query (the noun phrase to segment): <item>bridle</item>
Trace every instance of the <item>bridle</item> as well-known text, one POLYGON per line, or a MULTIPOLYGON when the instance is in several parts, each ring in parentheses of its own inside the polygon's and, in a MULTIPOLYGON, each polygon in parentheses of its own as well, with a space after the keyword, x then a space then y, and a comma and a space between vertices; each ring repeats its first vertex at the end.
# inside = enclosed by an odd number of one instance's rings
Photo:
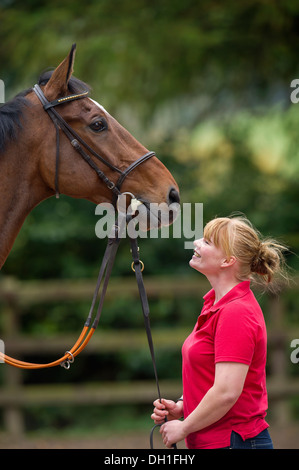
POLYGON ((78 94, 74 94, 61 98, 49 102, 38 84, 33 87, 33 90, 41 102, 45 110, 53 122, 56 130, 56 154, 55 187, 56 197, 59 198, 59 172, 60 150, 60 129, 62 130, 74 148, 96 173, 97 175, 112 192, 117 198, 121 193, 121 187, 126 177, 141 164, 143 163, 155 155, 155 152, 150 151, 145 154, 132 163, 123 171, 118 168, 105 159, 87 144, 80 136, 62 117, 55 109, 58 105, 64 104, 76 100, 82 99, 88 97, 89 92, 88 90, 78 94), (120 175, 116 183, 110 180, 100 168, 95 163, 90 156, 86 152, 84 148, 107 167, 120 175))
MULTIPOLYGON (((60 365, 68 370, 75 358, 88 344, 97 327, 99 322, 110 277, 115 258, 122 236, 125 225, 129 223, 134 216, 134 210, 125 217, 119 216, 112 229, 103 258, 90 310, 81 333, 72 348, 65 352, 63 356, 52 362, 45 364, 30 363, 15 359, 0 352, 0 360, 12 366, 23 369, 42 369, 60 365), (97 300, 98 306, 96 313, 94 313, 97 300), (99 297, 100 288, 101 292, 99 297)), ((54 108, 61 104, 87 97, 89 92, 87 91, 79 94, 75 94, 49 102, 44 95, 39 85, 35 85, 33 89, 48 114, 52 120, 56 129, 56 162, 55 185, 56 197, 59 197, 59 183, 58 179, 59 169, 59 153, 60 143, 59 134, 60 128, 68 138, 73 146, 87 163, 95 170, 98 176, 114 194, 118 198, 121 194, 120 188, 128 174, 156 153, 148 152, 130 165, 123 171, 108 162, 88 145, 61 116, 54 108), (116 184, 110 180, 85 151, 83 147, 108 167, 120 175, 116 184)), ((159 383, 149 316, 150 311, 142 274, 144 265, 139 256, 139 250, 136 238, 130 238, 131 251, 133 260, 131 267, 135 274, 142 308, 146 333, 152 361, 159 400, 162 401, 159 383)), ((150 446, 153 450, 153 432, 158 425, 154 425, 150 435, 150 446)), ((133 207, 132 201, 138 202, 132 193, 122 193, 132 195, 131 206, 133 207)))

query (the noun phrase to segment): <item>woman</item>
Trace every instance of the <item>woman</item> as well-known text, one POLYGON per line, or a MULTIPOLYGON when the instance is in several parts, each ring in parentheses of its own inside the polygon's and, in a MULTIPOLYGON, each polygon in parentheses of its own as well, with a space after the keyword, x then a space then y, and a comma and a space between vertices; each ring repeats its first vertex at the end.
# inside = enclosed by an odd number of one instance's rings
POLYGON ((163 424, 160 429, 164 444, 168 447, 185 438, 188 449, 205 448, 273 448, 266 420, 267 400, 266 379, 265 374, 267 339, 266 329, 262 311, 250 288, 250 281, 255 273, 267 284, 272 283, 274 274, 282 272, 284 247, 272 240, 261 241, 259 235, 246 218, 217 218, 209 222, 204 228, 204 238, 194 242, 195 250, 189 265, 206 276, 213 288, 204 297, 204 305, 193 331, 186 340, 182 348, 183 366, 182 370, 183 386, 183 396, 176 402, 164 399, 155 401, 152 418, 156 424, 163 424), (184 417, 183 421, 178 419, 184 417))

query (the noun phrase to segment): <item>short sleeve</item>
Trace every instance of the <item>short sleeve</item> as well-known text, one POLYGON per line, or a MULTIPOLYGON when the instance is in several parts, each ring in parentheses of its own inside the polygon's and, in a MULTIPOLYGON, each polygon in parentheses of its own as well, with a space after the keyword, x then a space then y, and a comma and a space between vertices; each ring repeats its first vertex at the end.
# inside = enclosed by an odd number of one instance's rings
POLYGON ((249 308, 241 304, 235 303, 226 305, 219 313, 219 318, 216 326, 215 337, 215 363, 222 362, 238 362, 250 365, 252 360, 256 344, 257 330, 257 325, 249 308))

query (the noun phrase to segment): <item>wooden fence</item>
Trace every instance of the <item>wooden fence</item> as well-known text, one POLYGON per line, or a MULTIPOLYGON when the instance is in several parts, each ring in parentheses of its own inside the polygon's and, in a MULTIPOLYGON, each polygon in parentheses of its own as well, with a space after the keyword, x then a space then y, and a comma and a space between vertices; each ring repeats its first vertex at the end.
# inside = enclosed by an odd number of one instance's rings
MULTIPOLYGON (((71 384, 23 385, 23 370, 0 364, 4 368, 4 383, 0 391, 0 405, 3 409, 4 423, 7 432, 17 435, 24 431, 23 407, 30 405, 86 405, 93 404, 110 405, 132 403, 151 403, 157 395, 155 381, 145 380, 113 383, 105 382, 91 383, 71 384)), ((0 302, 2 306, 2 331, 0 337, 5 343, 6 352, 15 357, 31 354, 46 355, 53 355, 53 359, 59 357, 74 344, 76 338, 71 335, 58 335, 40 338, 23 335, 19 328, 19 321, 25 307, 39 303, 91 300, 95 284, 89 280, 79 281, 30 281, 22 282, 12 278, 3 277, 0 282, 0 302)), ((284 327, 285 308, 283 295, 279 297, 269 297, 269 307, 271 311, 271 324, 268 328, 269 344, 271 364, 270 368, 271 372, 268 382, 269 400, 275 421, 283 424, 290 419, 288 403, 288 398, 299 395, 299 375, 292 379, 288 372, 291 352, 290 345, 291 340, 299 337, 299 327, 290 329, 284 327)), ((99 328, 86 349, 81 353, 86 355, 106 353, 110 351, 127 350, 139 350, 148 346, 144 330, 123 330, 103 331, 99 328)), ((162 298, 169 297, 191 296, 200 298, 209 288, 208 284, 195 278, 185 279, 153 277, 145 279, 147 292, 150 299, 156 297, 162 298)), ((179 349, 188 332, 182 328, 158 329, 153 326, 154 347, 173 348, 179 349)), ((134 279, 111 279, 107 295, 111 298, 122 293, 129 298, 128 302, 138 301, 138 295, 134 279)), ((181 395, 181 382, 172 380, 161 380, 160 384, 163 395, 174 399, 181 395)), ((298 288, 296 283, 292 289, 298 288)))

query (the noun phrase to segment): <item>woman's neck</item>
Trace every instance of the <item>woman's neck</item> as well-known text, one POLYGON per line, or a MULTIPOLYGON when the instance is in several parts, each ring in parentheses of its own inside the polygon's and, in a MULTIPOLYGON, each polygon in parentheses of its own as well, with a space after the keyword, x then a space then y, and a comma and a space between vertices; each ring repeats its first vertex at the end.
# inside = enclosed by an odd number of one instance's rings
POLYGON ((241 282, 233 276, 234 277, 221 276, 212 279, 208 279, 215 293, 215 299, 214 304, 215 304, 223 297, 233 288, 238 284, 241 282))

